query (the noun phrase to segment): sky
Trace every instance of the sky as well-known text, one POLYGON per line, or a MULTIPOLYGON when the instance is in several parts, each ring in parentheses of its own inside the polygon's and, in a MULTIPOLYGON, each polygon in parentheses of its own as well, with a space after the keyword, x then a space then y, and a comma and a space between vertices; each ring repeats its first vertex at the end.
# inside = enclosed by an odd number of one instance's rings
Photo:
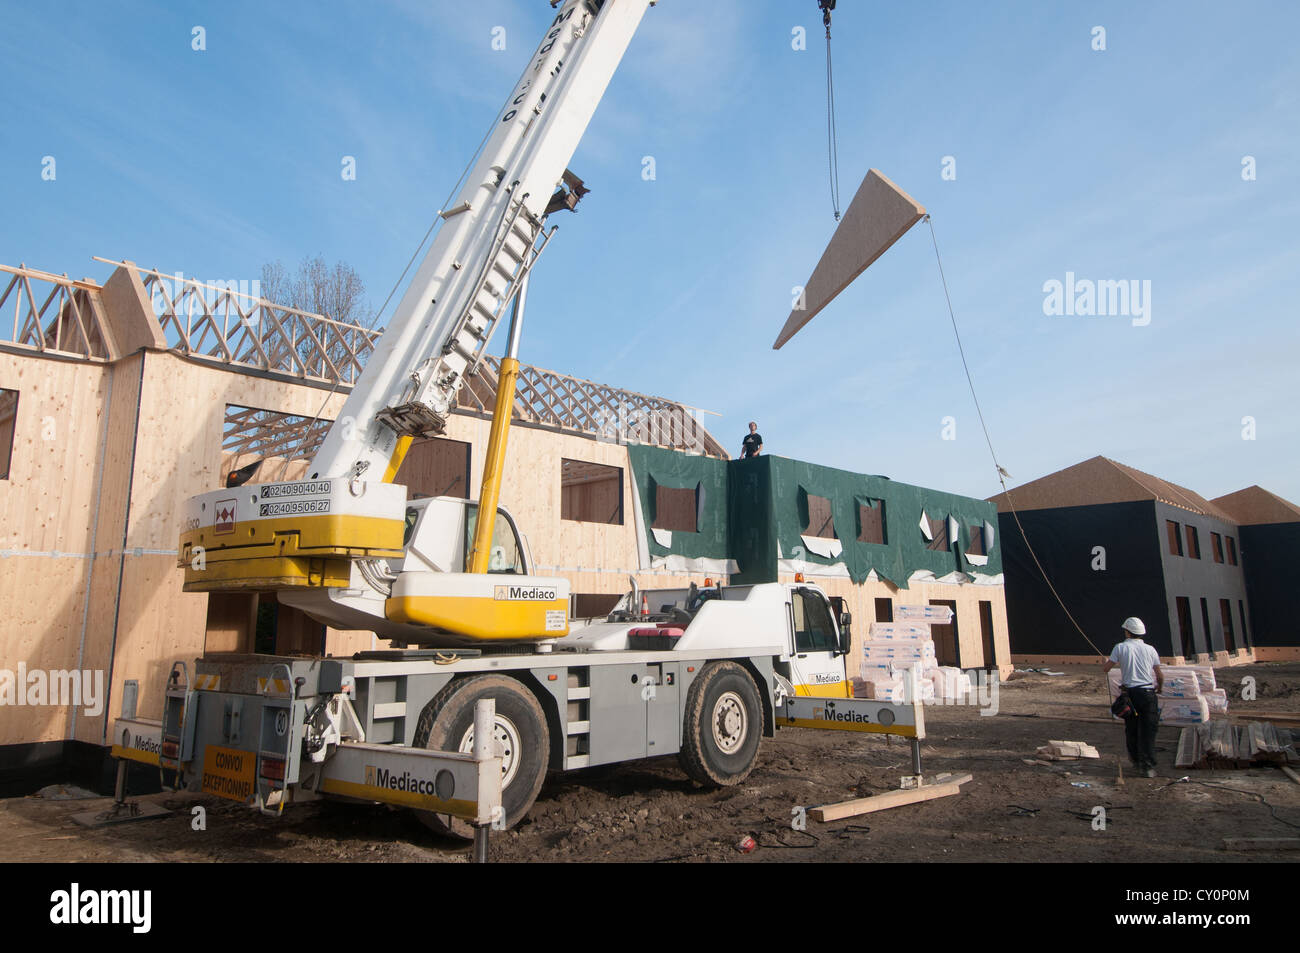
MULTIPOLYGON (((874 167, 928 208, 972 378, 998 460, 1018 486, 1099 453, 1213 497, 1255 484, 1300 502, 1297 293, 1300 283, 1300 71, 1298 3, 892 2, 840 0, 832 29, 842 207, 874 167), (1079 281, 1135 281, 1143 307, 1114 315, 1051 308, 1051 287, 1079 281)), ((737 456, 749 419, 757 421, 767 452, 977 497, 1001 491, 958 352, 928 224, 918 224, 779 352, 770 347, 834 230, 827 165, 825 41, 815 0, 663 0, 649 11, 569 167, 593 190, 561 226, 530 282, 523 362, 705 408, 705 426, 737 456)), ((7 3, 0 58, 6 120, 0 125, 0 262, 105 280, 111 272, 94 254, 208 280, 255 280, 267 261, 344 260, 361 273, 372 308, 381 306, 541 39, 553 13, 544 0, 339 2, 71 3, 58 8, 7 3), (341 175, 344 156, 355 158, 355 179, 341 175)))

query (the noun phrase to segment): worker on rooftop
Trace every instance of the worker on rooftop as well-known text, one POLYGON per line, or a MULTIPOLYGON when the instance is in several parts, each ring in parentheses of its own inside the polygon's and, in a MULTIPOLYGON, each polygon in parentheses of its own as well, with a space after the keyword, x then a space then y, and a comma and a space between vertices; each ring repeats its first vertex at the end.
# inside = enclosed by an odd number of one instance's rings
POLYGON ((1122 690, 1128 694, 1131 702, 1129 710, 1124 716, 1127 748, 1131 762, 1149 778, 1156 778, 1156 762, 1155 741, 1159 723, 1158 693, 1162 689, 1163 677, 1158 653, 1140 637, 1146 633, 1144 623, 1136 617, 1130 617, 1121 625, 1126 638, 1114 647, 1109 658, 1103 665, 1103 671, 1108 672, 1117 665, 1120 669, 1122 690))
POLYGON ((743 438, 741 459, 747 459, 759 456, 761 452, 763 444, 763 438, 757 431, 757 427, 756 422, 751 421, 748 426, 750 432, 743 438))

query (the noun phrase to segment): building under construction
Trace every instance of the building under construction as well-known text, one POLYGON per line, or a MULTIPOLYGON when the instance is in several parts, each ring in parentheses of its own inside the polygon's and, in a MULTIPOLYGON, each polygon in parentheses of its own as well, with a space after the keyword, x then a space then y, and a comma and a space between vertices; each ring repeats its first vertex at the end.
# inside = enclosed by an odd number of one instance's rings
MULTIPOLYGON (((233 471, 261 481, 298 478, 355 383, 380 332, 123 263, 102 283, 4 266, 0 297, 0 643, 0 669, 41 671, 103 673, 99 706, 48 704, 16 708, 0 720, 0 772, 12 779, 81 755, 99 759, 127 680, 140 683, 140 717, 159 717, 161 688, 173 661, 224 651, 343 655, 383 647, 371 632, 330 630, 268 593, 184 593, 176 555, 183 508, 190 496, 223 484, 233 471)), ((855 639, 874 621, 890 621, 896 604, 944 604, 955 610, 952 624, 934 626, 940 664, 1009 671, 1010 659, 996 508, 982 501, 777 457, 735 462, 684 405, 524 365, 514 399, 511 457, 500 497, 526 535, 536 571, 569 580, 573 617, 603 615, 628 586, 629 575, 645 587, 687 586, 691 583, 789 581, 804 572, 852 613, 855 639)), ((445 436, 415 444, 395 478, 413 496, 476 497, 483 467, 499 365, 489 357, 465 384, 445 436)))

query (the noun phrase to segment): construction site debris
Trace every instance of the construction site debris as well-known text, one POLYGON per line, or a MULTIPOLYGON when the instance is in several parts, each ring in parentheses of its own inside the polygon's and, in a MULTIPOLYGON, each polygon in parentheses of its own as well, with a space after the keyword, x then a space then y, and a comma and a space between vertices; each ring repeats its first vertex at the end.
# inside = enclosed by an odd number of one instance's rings
POLYGON ((953 795, 960 793, 961 785, 973 779, 971 774, 961 774, 941 782, 928 784, 912 790, 903 790, 816 807, 809 810, 809 816, 820 822, 826 822, 953 795))
POLYGON ((1175 763, 1178 767, 1209 768, 1233 768, 1246 767, 1252 764, 1275 764, 1300 763, 1300 757, 1297 753, 1292 732, 1267 722, 1254 721, 1243 724, 1234 724, 1224 718, 1184 728, 1180 736, 1175 763))
POLYGON ((1225 850, 1245 851, 1262 850, 1300 850, 1300 838, 1223 838, 1223 846, 1225 850))
POLYGON ((1049 761, 1059 761, 1089 759, 1095 759, 1100 757, 1099 753, 1095 747, 1087 743, 1074 741, 1049 741, 1047 745, 1041 746, 1036 750, 1036 755, 1040 758, 1049 761))

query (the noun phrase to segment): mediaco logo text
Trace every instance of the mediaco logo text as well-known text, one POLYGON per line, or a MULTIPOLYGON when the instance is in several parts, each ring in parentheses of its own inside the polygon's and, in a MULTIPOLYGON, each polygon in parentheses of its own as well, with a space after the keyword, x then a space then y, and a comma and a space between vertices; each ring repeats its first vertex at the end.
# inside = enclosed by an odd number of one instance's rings
POLYGON ((1130 317, 1132 326, 1147 326, 1151 320, 1151 279, 1094 280, 1076 278, 1075 273, 1067 271, 1064 280, 1050 279, 1044 283, 1042 289, 1044 293, 1043 313, 1048 316, 1111 316, 1130 317))
POLYGON ((97 717, 103 713, 104 697, 104 670, 58 670, 28 669, 25 662, 20 662, 16 670, 0 669, 0 706, 51 706, 84 708, 86 716, 97 717))
POLYGON ((179 309, 183 311, 192 309, 196 313, 201 313, 203 309, 198 299, 202 298, 211 309, 228 293, 242 299, 239 304, 246 312, 255 299, 261 299, 260 279, 210 279, 203 281, 190 277, 185 277, 182 272, 175 272, 170 276, 159 277, 152 290, 151 303, 155 315, 160 317, 179 309))

